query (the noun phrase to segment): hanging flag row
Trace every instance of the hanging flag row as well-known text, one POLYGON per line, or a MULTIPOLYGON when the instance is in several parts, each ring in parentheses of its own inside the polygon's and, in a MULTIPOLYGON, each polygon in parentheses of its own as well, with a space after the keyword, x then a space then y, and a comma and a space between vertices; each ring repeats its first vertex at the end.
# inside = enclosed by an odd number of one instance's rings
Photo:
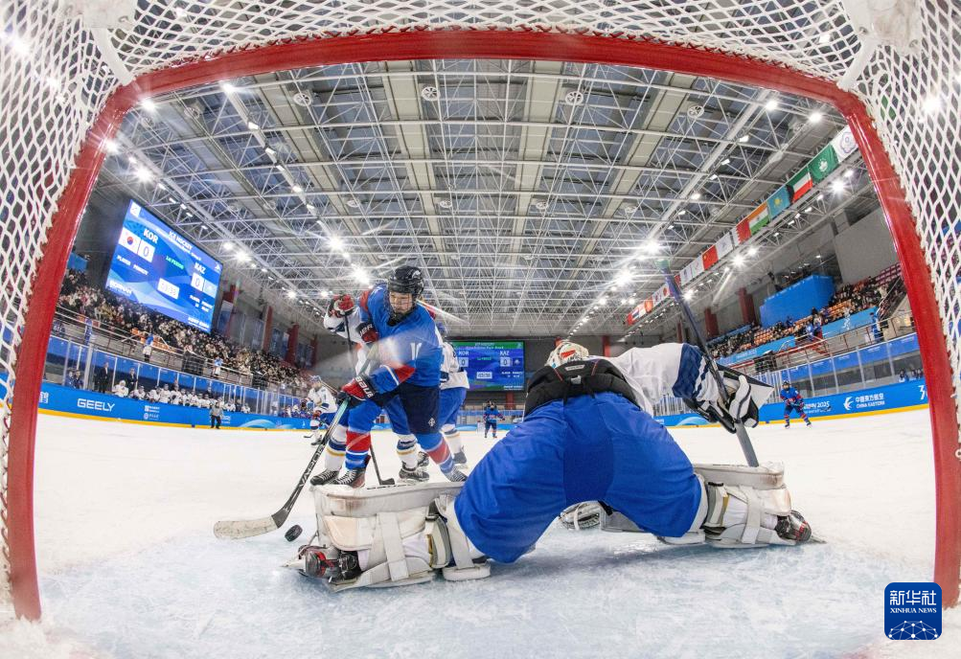
MULTIPOLYGON (((838 166, 858 149, 850 128, 846 126, 839 134, 799 171, 755 209, 745 217, 731 230, 723 234, 716 243, 682 269, 676 278, 682 287, 713 267, 736 247, 748 242, 775 218, 810 192, 819 183, 839 167, 838 166)), ((626 324, 632 326, 670 295, 665 284, 649 298, 640 303, 627 315, 626 324)))

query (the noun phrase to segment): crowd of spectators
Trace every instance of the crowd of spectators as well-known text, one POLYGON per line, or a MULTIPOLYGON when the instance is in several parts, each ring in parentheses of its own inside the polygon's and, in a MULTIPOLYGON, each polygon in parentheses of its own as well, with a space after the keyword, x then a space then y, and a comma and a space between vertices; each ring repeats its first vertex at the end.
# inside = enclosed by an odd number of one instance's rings
POLYGON ((69 270, 64 278, 59 297, 59 307, 73 312, 83 317, 89 336, 94 321, 142 345, 144 360, 149 361, 151 351, 160 350, 183 356, 185 367, 191 360, 205 362, 211 367, 212 374, 217 378, 222 367, 253 377, 254 387, 273 383, 288 391, 309 389, 309 376, 301 370, 266 352, 238 345, 219 335, 204 332, 104 290, 90 286, 83 272, 69 270))
POLYGON ((827 304, 821 309, 812 309, 810 314, 797 320, 790 318, 765 329, 756 323, 746 326, 740 330, 709 341, 709 346, 713 354, 718 358, 729 356, 767 343, 791 336, 801 340, 815 341, 821 338, 821 329, 823 325, 843 318, 878 305, 884 297, 891 282, 897 280, 888 269, 877 276, 838 289, 827 304))

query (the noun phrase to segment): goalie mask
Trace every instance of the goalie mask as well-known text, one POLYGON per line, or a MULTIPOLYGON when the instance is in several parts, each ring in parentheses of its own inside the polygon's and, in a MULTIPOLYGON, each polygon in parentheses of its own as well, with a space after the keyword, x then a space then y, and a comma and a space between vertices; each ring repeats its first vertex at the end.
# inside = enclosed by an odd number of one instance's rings
POLYGON ((590 356, 588 350, 582 345, 566 341, 562 341, 551 353, 547 361, 547 365, 553 368, 556 368, 568 362, 587 359, 590 356))

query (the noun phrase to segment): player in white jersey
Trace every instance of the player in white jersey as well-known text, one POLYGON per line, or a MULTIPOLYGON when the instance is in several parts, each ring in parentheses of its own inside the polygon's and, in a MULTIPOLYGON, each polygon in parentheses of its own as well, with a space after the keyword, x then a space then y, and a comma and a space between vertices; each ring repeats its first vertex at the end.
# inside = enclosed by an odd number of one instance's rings
POLYGON ((119 397, 125 398, 129 395, 129 391, 125 380, 120 380, 113 388, 113 394, 119 397))
POLYGON ((321 441, 322 433, 336 409, 335 397, 331 390, 319 376, 314 376, 314 381, 307 397, 312 403, 310 426, 311 433, 306 436, 312 439, 312 445, 315 445, 321 441))
POLYGON ((443 323, 437 322, 438 330, 445 341, 442 345, 444 358, 441 368, 440 401, 439 421, 443 435, 447 441, 455 463, 461 465, 466 465, 467 459, 463 449, 463 443, 457 427, 457 418, 465 399, 469 386, 468 377, 466 371, 462 370, 458 361, 454 347, 446 341, 447 333, 446 327, 443 323))
POLYGON ((169 385, 165 384, 163 388, 159 394, 159 402, 164 403, 169 403, 172 395, 172 393, 169 388, 169 385))

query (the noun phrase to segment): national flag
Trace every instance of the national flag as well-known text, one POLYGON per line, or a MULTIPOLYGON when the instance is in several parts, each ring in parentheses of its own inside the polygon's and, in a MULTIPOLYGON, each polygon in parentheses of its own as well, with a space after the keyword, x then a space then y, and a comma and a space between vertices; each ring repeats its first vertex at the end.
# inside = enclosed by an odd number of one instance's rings
POLYGON ((757 234, 763 227, 767 225, 770 219, 767 203, 763 203, 745 218, 749 225, 751 235, 757 234))
POLYGON ((837 155, 832 144, 828 144, 813 160, 808 163, 808 167, 815 182, 820 182, 838 167, 838 160, 837 155))
POLYGON ((731 235, 729 232, 725 232, 715 244, 715 246, 719 258, 723 258, 727 254, 734 250, 734 243, 731 235))
POLYGON ((843 161, 851 154, 855 152, 858 148, 850 127, 845 127, 831 142, 831 146, 833 146, 839 162, 843 161))
POLYGON ((645 312, 641 305, 637 305, 628 315, 626 319, 626 325, 632 325, 641 319, 645 314, 645 312))
POLYGON ((781 186, 768 200, 767 204, 769 210, 769 214, 771 218, 775 217, 791 205, 791 197, 786 186, 781 186))
POLYGON ((649 313, 653 310, 654 304, 653 300, 651 298, 647 298, 644 302, 644 307, 645 313, 649 313))
POLYGON ((712 246, 701 255, 704 266, 704 270, 708 270, 719 261, 717 246, 712 246))
POLYGON ((809 169, 806 165, 802 170, 797 173, 788 181, 787 186, 790 190, 792 203, 797 201, 813 188, 813 183, 809 169))
POLYGON ((747 217, 738 223, 735 229, 738 244, 746 242, 751 236, 750 221, 747 217))

